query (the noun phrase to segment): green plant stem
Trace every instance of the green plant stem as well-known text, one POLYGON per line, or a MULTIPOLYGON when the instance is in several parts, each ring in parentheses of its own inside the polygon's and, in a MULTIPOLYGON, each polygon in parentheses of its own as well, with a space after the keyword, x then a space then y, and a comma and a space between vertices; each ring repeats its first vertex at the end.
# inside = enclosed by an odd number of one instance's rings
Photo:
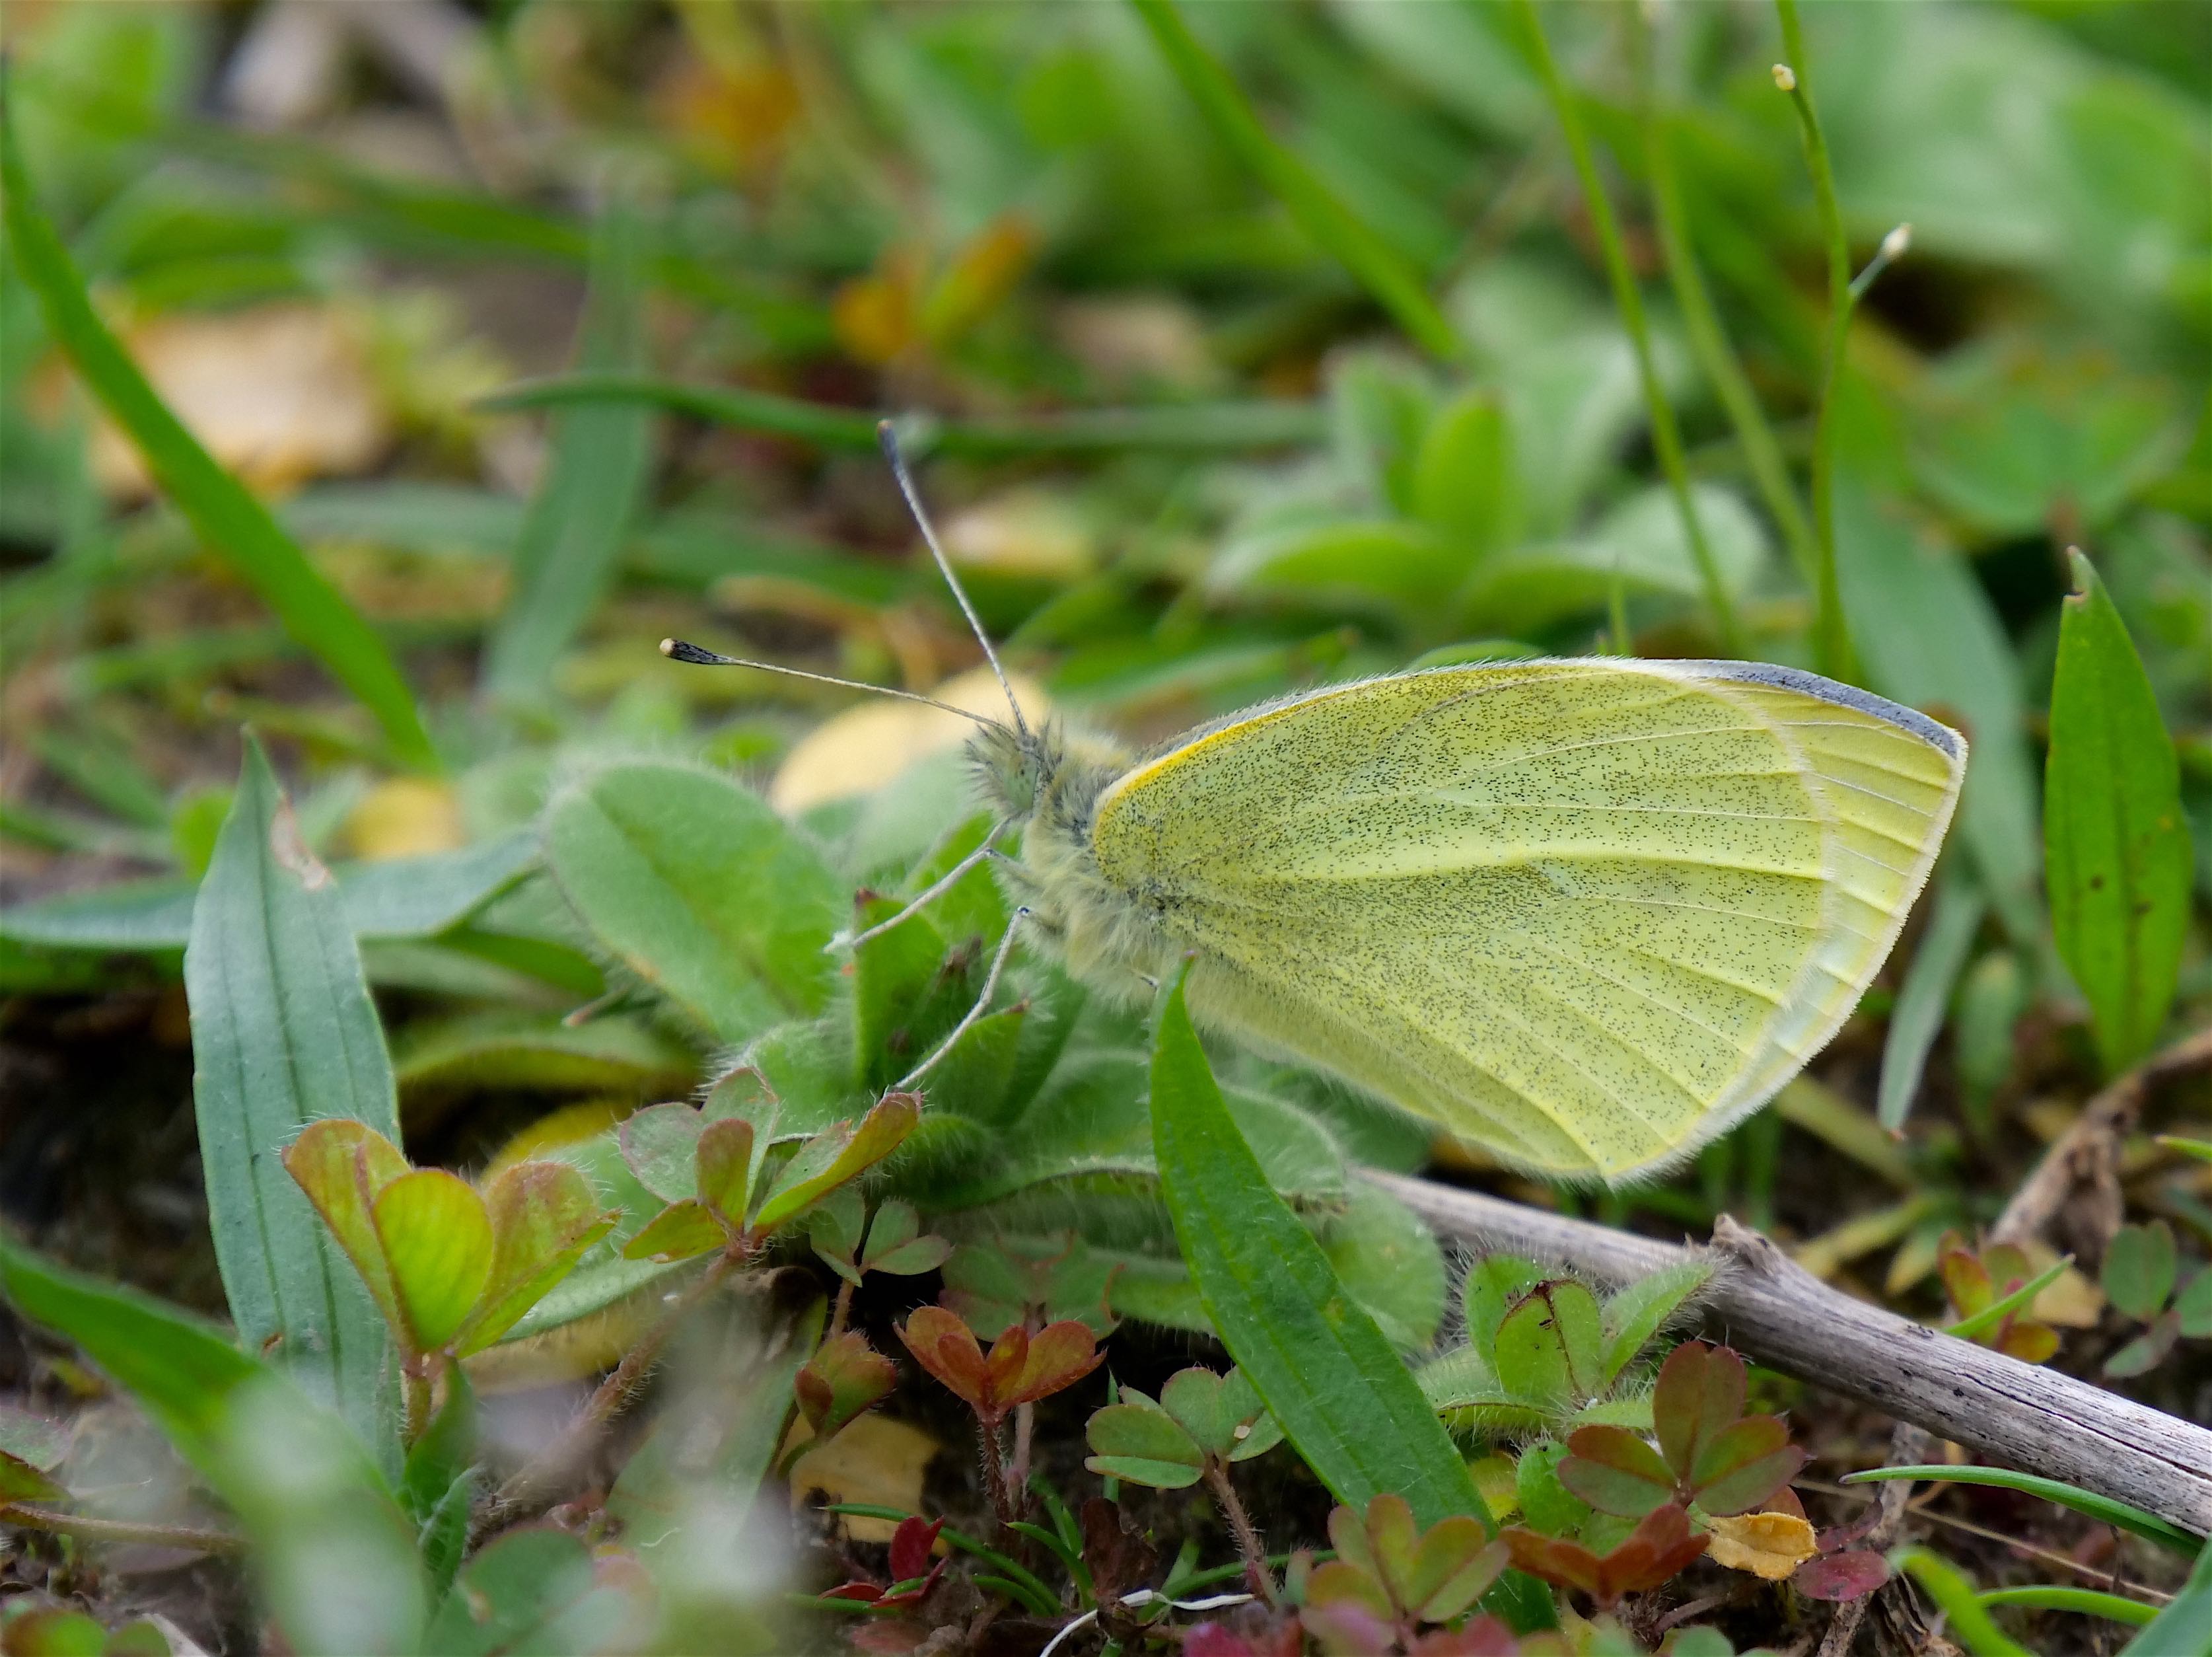
POLYGON ((1969 1581, 1945 1560, 1924 1548, 1909 1546, 1893 1555, 1893 1564, 1912 1577, 1948 1616, 1950 1633, 1975 1657, 2032 1657, 2032 1654, 2006 1636, 1990 1617, 1969 1581))
POLYGON ((1516 0, 1530 58, 1543 81, 1569 148, 1600 246, 1618 310, 1632 345, 1645 398, 1654 446, 1674 501, 1724 649, 1741 656, 1745 648, 1741 625, 1694 506, 1679 427, 1659 379, 1643 301, 1571 88, 1568 87, 1552 53, 1533 0, 1516 0))
POLYGON ((1628 11, 1638 50, 1638 111, 1655 216, 1663 259, 1692 350, 1736 432, 1747 467, 1798 568, 1808 582, 1817 578, 1819 552, 1810 524, 1771 425, 1723 326, 1698 259, 1674 164, 1670 119, 1656 98, 1651 82, 1650 27, 1640 6, 1628 11))
POLYGON ((244 1551, 245 1539, 233 1533, 188 1526, 134 1522, 64 1513, 33 1505, 9 1504, 0 1508, 0 1522, 98 1542, 189 1549, 211 1553, 234 1555, 244 1551))
POLYGON ((1786 61, 1786 76, 1778 76, 1796 112, 1826 252, 1830 310, 1821 375, 1812 466, 1812 507, 1816 550, 1814 647, 1816 666, 1830 678, 1856 681, 1859 669, 1841 605, 1834 533, 1835 406, 1854 303, 1848 247, 1836 193, 1828 150, 1810 94, 1805 50, 1796 0, 1776 0, 1786 61))
POLYGON ((402 1370, 404 1400, 403 1442, 411 1447, 420 1439, 431 1417, 431 1381, 428 1368, 429 1355, 411 1355, 404 1361, 402 1370))
POLYGON ((2001 1467, 1927 1464, 1870 1469, 1845 1475, 1840 1482, 1846 1485, 1901 1479, 1934 1483, 1968 1483, 2014 1489, 2034 1495, 2156 1543, 2185 1557, 2195 1557, 2206 1550, 2206 1539, 2143 1509, 2055 1479, 2001 1467))
POLYGON ((1342 264, 1422 348, 1442 361, 1452 361, 1462 354, 1458 335, 1429 295, 1419 273, 1301 161, 1269 133, 1229 73, 1193 34, 1172 0, 1130 0, 1170 67, 1223 141, 1266 185, 1319 247, 1342 264))
POLYGON ((1271 1607, 1279 1604, 1277 1586, 1269 1568, 1262 1540, 1237 1494, 1224 1466, 1209 1454, 1202 1474, 1208 1488, 1216 1499, 1243 1559, 1246 1579, 1253 1592, 1271 1607))
POLYGON ((2155 1618, 2159 1607, 2142 1601, 2097 1591, 2060 1586, 2031 1586, 1982 1592, 1977 1598, 1983 1607, 2013 1605, 2031 1609, 2066 1611, 2133 1625, 2146 1625, 2155 1618))

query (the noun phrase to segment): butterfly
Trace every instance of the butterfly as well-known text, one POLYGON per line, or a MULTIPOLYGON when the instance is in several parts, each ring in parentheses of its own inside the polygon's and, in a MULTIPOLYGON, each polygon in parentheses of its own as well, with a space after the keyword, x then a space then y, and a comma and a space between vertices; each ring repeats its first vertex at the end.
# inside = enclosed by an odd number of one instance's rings
MULTIPOLYGON (((1966 771, 1965 739, 1920 712, 1802 670, 1746 662, 1590 658, 1445 666, 1326 686, 1245 709, 1143 753, 1026 721, 1008 689, 1012 722, 981 720, 969 752, 999 826, 979 850, 914 903, 923 905, 987 855, 1001 857, 1021 905, 971 1019, 985 1008, 1024 923, 1088 986, 1121 999, 1147 998, 1188 961, 1187 1003, 1198 1022, 1262 1053, 1315 1067, 1517 1167, 1557 1180, 1622 1182, 1663 1170, 1764 1104, 1833 1037, 1892 949, 1941 847, 1966 771)), ((887 435, 885 449, 938 563, 996 670, 998 664, 887 435)), ((670 640, 663 648, 685 661, 732 661, 670 640)))

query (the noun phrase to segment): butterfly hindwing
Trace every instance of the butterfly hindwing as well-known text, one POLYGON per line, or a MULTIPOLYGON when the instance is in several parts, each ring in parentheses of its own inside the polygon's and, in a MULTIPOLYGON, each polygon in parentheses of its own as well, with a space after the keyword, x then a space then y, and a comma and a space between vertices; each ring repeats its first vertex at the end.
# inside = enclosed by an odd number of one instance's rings
POLYGON ((1189 987, 1194 1010, 1261 1045, 1322 1066, 1518 1164, 1562 1176, 1620 1178, 1674 1159, 1765 1098, 1833 1033, 1886 953, 1940 842, 1964 758, 1954 736, 1917 716, 1805 675, 1725 664, 1571 661, 1445 668, 1332 688, 1237 717, 1129 771, 1101 797, 1091 839, 1100 871, 1198 956, 1189 987))

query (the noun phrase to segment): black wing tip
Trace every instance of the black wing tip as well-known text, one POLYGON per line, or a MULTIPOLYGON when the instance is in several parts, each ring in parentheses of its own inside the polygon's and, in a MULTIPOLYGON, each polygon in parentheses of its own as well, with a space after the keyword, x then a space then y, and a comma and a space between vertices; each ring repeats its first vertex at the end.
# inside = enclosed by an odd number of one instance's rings
POLYGON ((1881 719, 1923 740, 1954 761, 1963 753, 1960 734, 1923 713, 1853 685, 1836 681, 1806 670, 1767 663, 1727 661, 1677 661, 1667 665, 1697 671, 1709 677, 1792 691, 1881 719))

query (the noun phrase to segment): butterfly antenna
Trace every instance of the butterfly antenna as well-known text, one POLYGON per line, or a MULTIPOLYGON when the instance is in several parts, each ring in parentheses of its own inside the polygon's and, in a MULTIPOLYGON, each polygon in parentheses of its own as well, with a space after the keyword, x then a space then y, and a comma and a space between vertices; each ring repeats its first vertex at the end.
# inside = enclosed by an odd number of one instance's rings
POLYGON ((934 531, 902 454, 892 422, 884 419, 877 424, 879 444, 906 503, 939 570, 967 620, 1008 701, 1018 733, 1025 740, 1030 734, 1012 685, 975 610, 958 581, 934 531))
POLYGON ((672 660, 693 665, 739 667, 914 702, 963 717, 990 729, 1003 729, 998 721, 935 698, 906 691, 802 670, 778 664, 726 655, 673 637, 660 641, 660 653, 672 660))

